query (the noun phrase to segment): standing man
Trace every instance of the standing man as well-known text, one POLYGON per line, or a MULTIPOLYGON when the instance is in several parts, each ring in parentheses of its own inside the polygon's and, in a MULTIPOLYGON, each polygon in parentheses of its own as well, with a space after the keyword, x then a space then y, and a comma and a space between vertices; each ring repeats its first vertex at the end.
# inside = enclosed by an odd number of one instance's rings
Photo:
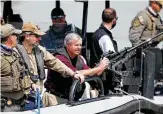
MULTIPOLYGON (((58 49, 56 53, 54 55, 60 60, 67 66, 73 70, 74 72, 77 71, 86 76, 100 75, 108 66, 109 62, 108 59, 104 58, 105 59, 101 60, 98 66, 93 68, 92 69, 88 67, 84 61, 83 57, 80 55, 82 46, 82 38, 78 35, 75 33, 70 33, 65 37, 64 42, 64 48, 58 49)), ((55 71, 49 70, 47 80, 45 83, 45 89, 46 87, 48 91, 53 94, 59 99, 68 99, 70 88, 73 82, 72 78, 69 78, 61 77, 61 74, 55 71)), ((62 100, 58 100, 59 105, 61 103, 60 101, 62 100)), ((82 93, 82 91, 79 96, 81 97, 82 93)), ((90 94, 89 92, 88 94, 90 94)), ((55 105, 54 103, 53 105, 55 105)))
POLYGON ((81 83, 84 81, 84 76, 78 72, 74 72, 58 59, 56 58, 47 51, 46 50, 46 49, 39 45, 39 42, 42 35, 44 35, 44 33, 38 29, 38 27, 34 24, 30 22, 28 23, 23 24, 22 31, 23 32, 21 37, 20 40, 20 44, 17 45, 17 49, 21 55, 26 64, 27 68, 29 69, 31 78, 33 82, 34 83, 41 86, 41 91, 43 86, 43 81, 45 78, 45 73, 44 66, 48 67, 48 68, 60 73, 64 77, 69 77, 73 78, 78 79, 82 82, 81 83))
POLYGON ((116 12, 113 8, 107 8, 103 10, 102 15, 102 23, 98 30, 94 31, 96 32, 94 33, 92 38, 93 38, 91 53, 92 57, 90 57, 91 59, 91 66, 95 66, 96 63, 98 63, 100 59, 102 54, 109 52, 109 51, 114 52, 118 51, 117 47, 117 43, 116 42, 113 38, 111 30, 112 29, 116 26, 116 23, 118 18, 116 12))
POLYGON ((25 100, 26 100, 25 96, 27 96, 28 92, 29 89, 31 88, 35 90, 35 89, 39 87, 37 86, 31 81, 27 71, 26 72, 25 67, 18 53, 14 50, 12 49, 16 46, 17 42, 17 35, 21 33, 21 30, 18 30, 14 28, 11 24, 6 24, 1 26, 1 42, 0 46, 1 58, 0 56, 1 61, 0 72, 1 72, 0 76, 1 84, 1 111, 6 112, 18 111, 22 111, 24 107, 25 100))
POLYGON ((163 31, 163 23, 159 14, 158 14, 162 8, 163 4, 163 1, 161 0, 150 0, 149 2, 149 6, 144 10, 140 11, 133 20, 131 24, 131 26, 129 32, 129 38, 132 44, 132 46, 138 45, 140 43, 154 36, 161 30, 163 31))
MULTIPOLYGON (((90 57, 91 59, 90 64, 91 62, 91 67, 93 67, 99 62, 102 55, 102 54, 106 53, 110 51, 111 53, 116 52, 118 51, 117 44, 115 40, 113 38, 111 30, 116 26, 117 20, 118 18, 115 9, 111 8, 107 8, 103 10, 102 15, 102 23, 98 30, 97 29, 93 35, 92 40, 93 38, 92 42, 91 57, 90 57)), ((108 94, 109 90, 113 90, 114 88, 113 84, 112 86, 113 81, 112 83, 113 76, 111 72, 106 71, 103 75, 102 78, 104 86, 104 94, 108 94)))
POLYGON ((74 32, 79 34, 79 35, 81 34, 81 30, 73 25, 71 24, 67 24, 66 20, 66 16, 64 12, 61 8, 55 8, 51 11, 51 15, 52 25, 47 32, 42 38, 41 42, 40 42, 42 46, 44 46, 47 50, 51 52, 55 51, 55 49, 60 48, 64 46, 64 39, 67 33, 74 32))

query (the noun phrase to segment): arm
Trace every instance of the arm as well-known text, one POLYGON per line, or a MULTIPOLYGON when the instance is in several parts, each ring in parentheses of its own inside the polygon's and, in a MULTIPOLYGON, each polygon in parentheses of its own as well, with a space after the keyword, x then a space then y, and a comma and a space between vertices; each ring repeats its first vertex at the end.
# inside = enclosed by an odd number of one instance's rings
MULTIPOLYGON (((140 12, 139 12, 136 17, 132 20, 131 26, 129 30, 129 39, 133 46, 137 45, 141 43, 142 37, 142 35, 147 26, 147 23, 145 19, 149 19, 150 21, 150 18, 146 15, 144 14, 146 13, 140 12)), ((148 39, 149 38, 142 38, 144 39, 148 39)))
POLYGON ((107 58, 103 58, 103 60, 101 60, 98 66, 91 69, 85 69, 80 71, 83 75, 88 76, 89 75, 90 76, 94 75, 98 75, 98 76, 107 68, 109 64, 109 60, 107 58))
POLYGON ((57 58, 55 57, 47 51, 46 50, 46 49, 41 46, 40 47, 39 45, 40 51, 41 49, 44 54, 44 60, 45 66, 46 66, 51 69, 57 72, 61 73, 62 76, 67 76, 65 77, 69 76, 73 76, 74 75, 74 71, 69 68, 57 58))
POLYGON ((110 36, 105 35, 101 37, 99 41, 99 44, 104 54, 105 53, 109 51, 111 51, 115 52, 113 44, 110 38, 108 37, 110 36))
MULTIPOLYGON (((91 69, 85 64, 87 63, 84 63, 84 61, 82 57, 81 58, 82 62, 83 60, 83 70, 78 71, 85 76, 90 76, 98 74, 100 72, 101 74, 104 69, 104 64, 101 63, 99 66, 91 69)), ((56 55, 55 57, 59 59, 61 61, 68 67, 74 71, 77 71, 77 69, 71 64, 67 58, 61 55, 56 55)))

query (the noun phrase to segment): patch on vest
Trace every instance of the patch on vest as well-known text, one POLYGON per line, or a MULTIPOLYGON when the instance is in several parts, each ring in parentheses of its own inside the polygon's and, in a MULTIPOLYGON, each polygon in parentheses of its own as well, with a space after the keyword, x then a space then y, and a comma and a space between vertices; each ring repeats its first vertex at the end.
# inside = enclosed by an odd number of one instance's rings
POLYGON ((133 24, 132 22, 133 27, 138 27, 142 24, 141 23, 137 17, 133 22, 133 24))

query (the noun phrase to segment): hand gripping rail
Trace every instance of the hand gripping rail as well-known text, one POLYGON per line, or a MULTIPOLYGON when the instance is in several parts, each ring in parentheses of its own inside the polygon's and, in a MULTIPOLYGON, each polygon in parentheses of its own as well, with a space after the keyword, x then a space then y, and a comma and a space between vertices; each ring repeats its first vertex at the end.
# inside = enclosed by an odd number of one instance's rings
MULTIPOLYGON (((99 92, 99 96, 104 96, 104 89, 102 81, 99 77, 96 76, 96 77, 91 76, 93 77, 87 77, 85 80, 85 82, 94 81, 96 81, 100 90, 102 90, 99 92)), ((80 81, 78 80, 74 80, 70 89, 69 96, 69 104, 73 103, 74 102, 74 98, 75 92, 77 88, 80 83, 80 81)))

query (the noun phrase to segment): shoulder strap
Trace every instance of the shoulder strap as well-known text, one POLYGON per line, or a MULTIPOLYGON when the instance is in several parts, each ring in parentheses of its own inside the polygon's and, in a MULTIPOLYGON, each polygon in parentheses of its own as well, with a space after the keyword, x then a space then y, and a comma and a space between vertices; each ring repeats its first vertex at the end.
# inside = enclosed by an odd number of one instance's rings
POLYGON ((17 47, 16 48, 21 56, 22 56, 24 63, 25 67, 30 71, 31 74, 32 72, 31 73, 32 70, 32 66, 31 66, 29 58, 25 49, 23 45, 17 44, 17 47))
POLYGON ((151 34, 155 34, 156 30, 155 18, 148 12, 150 11, 145 10, 145 11, 147 15, 150 19, 152 24, 153 33, 151 34))

